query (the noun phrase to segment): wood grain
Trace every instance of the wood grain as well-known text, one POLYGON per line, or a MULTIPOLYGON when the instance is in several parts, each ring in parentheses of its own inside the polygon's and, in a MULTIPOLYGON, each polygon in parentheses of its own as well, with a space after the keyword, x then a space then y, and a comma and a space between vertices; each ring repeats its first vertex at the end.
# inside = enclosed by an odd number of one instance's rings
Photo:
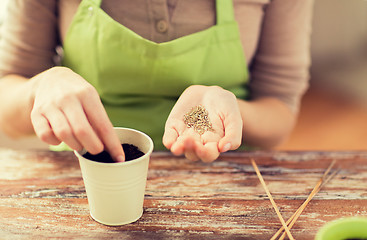
POLYGON ((0 148, 0 239, 268 239, 278 230, 281 225, 250 163, 250 157, 255 159, 271 193, 275 200, 283 217, 287 220, 307 197, 332 160, 337 159, 336 167, 340 168, 340 172, 320 191, 308 205, 290 232, 297 239, 313 239, 319 228, 328 221, 347 216, 367 216, 367 152, 266 152, 260 151, 231 153, 225 154, 218 160, 210 164, 190 161, 180 157, 175 157, 168 153, 157 152, 153 153, 150 163, 143 215, 136 223, 118 227, 110 227, 99 224, 90 218, 87 200, 78 162, 72 152, 24 151, 16 151, 0 148))

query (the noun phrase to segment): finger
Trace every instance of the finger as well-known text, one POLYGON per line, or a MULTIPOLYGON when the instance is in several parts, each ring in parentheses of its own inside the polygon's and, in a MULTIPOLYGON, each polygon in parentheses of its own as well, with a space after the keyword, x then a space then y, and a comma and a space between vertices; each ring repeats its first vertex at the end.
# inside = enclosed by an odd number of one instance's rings
POLYGON ((83 149, 83 147, 76 138, 73 133, 70 125, 64 114, 64 113, 57 109, 50 109, 45 115, 56 137, 61 141, 65 142, 68 146, 74 150, 79 151, 83 149))
POLYGON ((48 121, 45 117, 40 114, 32 112, 31 116, 31 120, 35 133, 39 139, 48 144, 55 145, 57 145, 61 143, 61 142, 54 134, 50 126, 48 121))
POLYGON ((195 141, 192 140, 194 139, 186 139, 185 142, 185 148, 184 153, 186 158, 192 161, 197 161, 201 159, 196 155, 195 145, 196 145, 195 141))
POLYGON ((214 131, 209 131, 205 132, 205 133, 201 135, 201 141, 204 146, 206 143, 213 142, 219 142, 221 139, 224 135, 223 133, 222 137, 217 132, 219 131, 212 132, 214 131))
POLYGON ((199 158, 204 162, 212 162, 218 158, 220 154, 219 150, 218 149, 218 143, 216 142, 209 142, 204 145, 197 144, 195 150, 196 148, 196 153, 199 158))
POLYGON ((215 160, 218 156, 217 152, 219 152, 217 143, 218 143, 221 138, 220 135, 216 132, 210 131, 208 131, 201 135, 201 141, 195 143, 195 155, 204 162, 211 162, 215 160), (214 150, 207 150, 208 146, 216 145, 216 149, 215 147, 214 150), (214 156, 206 156, 209 154, 205 152, 208 151, 212 151, 213 155, 214 156), (214 145, 212 144, 215 143, 214 145))
POLYGON ((189 150, 187 151, 185 151, 185 158, 189 159, 188 160, 194 161, 198 161, 201 159, 196 155, 195 151, 189 150))
POLYGON ((104 150, 104 146, 103 144, 91 126, 89 122, 79 101, 76 99, 63 107, 63 111, 67 118, 69 122, 75 137, 88 152, 92 154, 98 154, 104 150))
POLYGON ((187 129, 185 125, 184 128, 185 130, 178 132, 179 136, 176 141, 172 146, 171 148, 171 152, 176 155, 180 155, 184 154, 186 150, 189 146, 186 145, 196 141, 200 142, 200 135, 197 133, 196 133, 194 129, 190 128, 187 129))
POLYGON ((165 130, 164 135, 162 139, 163 144, 170 150, 174 142, 176 142, 178 137, 182 135, 186 128, 186 127, 185 123, 181 120, 173 117, 170 115, 167 120, 165 126, 165 130))
POLYGON ((116 133, 113 128, 113 126, 109 119, 107 114, 101 102, 97 93, 93 94, 90 94, 82 99, 82 106, 90 123, 92 127, 96 132, 106 149, 114 160, 118 162, 125 161, 125 155, 118 137, 116 133))
POLYGON ((170 149, 171 151, 174 155, 179 156, 183 154, 184 154, 185 146, 185 137, 179 136, 176 141, 176 142, 173 143, 170 149))
POLYGON ((242 140, 242 131, 243 125, 242 121, 240 117, 236 118, 235 117, 231 118, 230 117, 225 119, 224 120, 224 136, 219 142, 218 147, 220 151, 220 152, 224 152, 237 149, 241 144, 242 140))
POLYGON ((179 136, 177 130, 173 128, 166 128, 163 136, 162 141, 164 145, 167 149, 171 149, 172 146, 176 141, 178 137, 179 136))

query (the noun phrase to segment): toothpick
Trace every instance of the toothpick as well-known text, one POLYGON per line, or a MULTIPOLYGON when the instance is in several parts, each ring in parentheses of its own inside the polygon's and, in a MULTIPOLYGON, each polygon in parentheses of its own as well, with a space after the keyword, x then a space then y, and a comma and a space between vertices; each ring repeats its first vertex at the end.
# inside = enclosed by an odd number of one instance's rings
MULTIPOLYGON (((323 185, 327 183, 330 179, 336 175, 337 171, 333 173, 324 181, 325 178, 331 169, 334 165, 336 161, 334 160, 333 160, 316 185, 305 201, 297 210, 286 223, 290 230, 293 226, 307 205, 312 199, 320 190, 323 185)), ((271 239, 271 240, 275 240, 283 230, 284 228, 285 227, 281 227, 271 239)), ((279 240, 283 240, 285 236, 285 233, 283 233, 279 240)))
POLYGON ((255 161, 252 159, 251 158, 251 162, 260 181, 264 189, 268 196, 273 207, 276 212, 278 217, 282 224, 289 238, 289 239, 294 240, 294 238, 288 228, 281 214, 280 213, 276 204, 272 197, 272 196, 266 185, 264 180, 257 166, 255 161))
MULTIPOLYGON (((310 199, 296 211, 295 217, 294 217, 289 225, 288 224, 289 229, 291 229, 302 213, 304 209, 305 209, 307 205, 316 194, 320 191, 322 186, 328 181, 332 178, 337 174, 337 171, 335 171, 326 179, 316 191, 310 194, 310 199)), ((279 240, 283 240, 285 237, 285 231, 280 238, 279 239, 279 240)))

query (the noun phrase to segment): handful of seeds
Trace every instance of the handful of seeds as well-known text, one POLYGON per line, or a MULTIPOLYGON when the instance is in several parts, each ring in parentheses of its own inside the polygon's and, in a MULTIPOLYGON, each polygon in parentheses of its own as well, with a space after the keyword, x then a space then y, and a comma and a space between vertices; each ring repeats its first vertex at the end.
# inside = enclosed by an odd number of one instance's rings
POLYGON ((214 133, 214 129, 212 128, 212 124, 209 119, 207 110, 203 107, 203 106, 200 105, 193 107, 189 112, 184 115, 184 122, 188 128, 189 128, 193 127, 195 131, 201 135, 204 133, 208 131, 213 131, 214 133))

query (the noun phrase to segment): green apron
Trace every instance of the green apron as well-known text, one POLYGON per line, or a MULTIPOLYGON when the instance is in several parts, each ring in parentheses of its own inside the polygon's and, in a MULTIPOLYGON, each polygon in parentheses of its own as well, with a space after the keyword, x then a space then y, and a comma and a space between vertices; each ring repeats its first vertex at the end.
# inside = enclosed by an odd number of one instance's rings
POLYGON ((178 98, 185 89, 191 85, 217 85, 231 91, 239 98, 247 97, 246 83, 248 79, 248 72, 237 24, 234 19, 233 4, 231 0, 217 0, 217 24, 205 30, 163 43, 156 43, 143 38, 114 20, 100 8, 101 0, 83 0, 80 5, 67 34, 64 44, 64 52, 63 65, 70 68, 91 83, 97 90, 110 119, 114 126, 130 127, 144 132, 151 136, 155 145, 155 150, 164 150, 162 140, 165 123, 170 112, 178 98))

